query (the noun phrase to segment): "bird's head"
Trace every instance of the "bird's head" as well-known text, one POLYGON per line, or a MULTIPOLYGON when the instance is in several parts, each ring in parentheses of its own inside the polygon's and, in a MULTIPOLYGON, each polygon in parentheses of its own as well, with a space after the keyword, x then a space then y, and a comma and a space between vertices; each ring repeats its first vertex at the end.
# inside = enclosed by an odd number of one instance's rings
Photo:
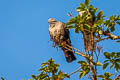
POLYGON ((48 23, 51 23, 56 22, 56 19, 52 18, 50 18, 49 20, 48 18, 48 23))

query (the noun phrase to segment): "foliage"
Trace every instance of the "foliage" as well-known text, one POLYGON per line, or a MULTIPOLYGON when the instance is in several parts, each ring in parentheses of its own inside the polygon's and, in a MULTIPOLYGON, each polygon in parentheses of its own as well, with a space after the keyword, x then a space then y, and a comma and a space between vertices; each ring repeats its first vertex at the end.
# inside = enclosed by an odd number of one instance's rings
MULTIPOLYGON (((81 33, 79 32, 83 33, 85 29, 86 30, 94 33, 94 37, 96 38, 96 42, 99 42, 106 39, 107 39, 117 40, 115 39, 119 40, 115 42, 120 42, 120 37, 118 36, 112 35, 114 34, 110 33, 115 31, 115 25, 120 25, 120 16, 118 15, 114 15, 110 16, 106 21, 105 18, 104 14, 102 10, 98 11, 98 8, 94 8, 93 5, 90 5, 90 0, 85 0, 85 3, 80 3, 80 7, 77 7, 76 10, 78 13, 78 15, 74 17, 73 17, 66 23, 66 27, 69 29, 74 29, 76 33, 81 33), (94 21, 91 21, 92 20, 94 21), (105 37, 106 36, 108 37, 105 37)), ((110 64, 110 68, 111 70, 113 66, 117 72, 120 68, 120 59, 119 57, 120 53, 113 52, 111 53, 105 52, 104 55, 105 56, 107 60, 105 60, 103 66, 102 63, 98 62, 98 57, 100 56, 95 53, 96 57, 96 61, 94 61, 91 59, 86 58, 85 57, 86 61, 80 61, 77 63, 81 64, 81 69, 83 70, 80 70, 80 78, 81 78, 86 75, 91 71, 92 71, 93 75, 94 78, 96 75, 96 71, 97 66, 102 66, 103 70, 110 64), (90 65, 91 63, 91 67, 90 65)), ((101 75, 97 76, 103 78, 103 80, 112 80, 108 77, 113 76, 109 73, 104 73, 104 75, 101 75)), ((92 57, 94 56, 89 56, 92 57)), ((91 79, 93 79, 92 77, 91 79)))
MULTIPOLYGON (((115 25, 120 25, 120 16, 118 15, 113 15, 109 17, 107 20, 105 15, 104 17, 104 13, 101 9, 99 12, 97 7, 96 9, 93 5, 90 4, 90 0, 85 0, 85 2, 84 3, 80 3, 80 6, 76 8, 76 10, 78 13, 78 15, 74 17, 72 16, 70 17, 72 17, 66 24, 66 28, 69 29, 74 29, 75 33, 84 33, 84 31, 91 32, 93 33, 94 41, 95 44, 104 40, 110 39, 113 40, 117 40, 116 42, 120 43, 120 37, 118 34, 117 36, 113 34, 112 33, 116 31, 115 25)), ((98 53, 96 53, 96 50, 92 51, 89 51, 84 53, 80 51, 79 50, 72 47, 67 46, 67 48, 73 49, 76 51, 72 51, 86 59, 84 60, 78 61, 78 64, 80 64, 80 68, 76 71, 72 73, 80 72, 79 73, 79 78, 81 78, 85 76, 86 75, 88 75, 90 79, 95 80, 99 80, 100 78, 103 80, 112 80, 111 77, 112 76, 114 75, 109 72, 105 72, 104 74, 99 75, 97 74, 98 70, 98 66, 102 68, 104 73, 104 70, 108 67, 110 67, 110 71, 114 67, 116 73, 118 74, 120 69, 120 53, 118 52, 114 52, 110 53, 108 52, 104 52, 105 59, 103 64, 100 62, 98 60, 101 49, 97 46, 98 53)), ((40 71, 40 74, 36 76, 34 75, 32 75, 33 79, 36 80, 63 80, 64 78, 68 78, 71 76, 67 74, 62 72, 61 69, 59 72, 58 70, 59 64, 55 64, 54 62, 55 61, 51 59, 46 62, 42 63, 40 71)), ((58 45, 61 46, 63 45, 58 45)))
POLYGON ((2 76, 1 79, 1 80, 5 80, 2 76))
POLYGON ((108 59, 104 61, 103 69, 104 69, 110 64, 111 64, 110 67, 111 70, 113 66, 117 72, 120 68, 120 52, 114 52, 110 53, 106 52, 104 54, 106 59, 108 59))
POLYGON ((110 72, 105 72, 104 75, 98 75, 97 77, 103 78, 101 79, 103 80, 112 80, 110 77, 114 74, 108 73, 110 72))
POLYGON ((79 64, 81 64, 81 68, 82 70, 80 72, 79 78, 81 78, 86 75, 90 72, 90 69, 88 65, 89 65, 87 62, 83 61, 78 61, 79 64))
POLYGON ((59 64, 55 64, 53 59, 49 59, 47 62, 43 62, 41 65, 41 69, 39 70, 40 72, 40 74, 36 76, 34 75, 32 75, 32 78, 35 80, 61 80, 65 78, 69 78, 68 74, 64 73, 60 70, 58 71, 59 64))

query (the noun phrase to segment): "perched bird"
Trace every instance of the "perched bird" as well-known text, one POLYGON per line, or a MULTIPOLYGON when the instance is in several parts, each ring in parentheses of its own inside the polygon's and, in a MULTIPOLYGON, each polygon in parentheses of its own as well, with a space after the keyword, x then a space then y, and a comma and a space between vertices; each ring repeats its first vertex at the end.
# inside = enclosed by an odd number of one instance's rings
POLYGON ((62 22, 56 21, 56 19, 52 18, 51 17, 48 21, 49 25, 50 23, 49 28, 49 33, 52 41, 57 45, 63 50, 65 57, 68 63, 69 61, 69 63, 76 59, 73 53, 62 46, 59 46, 60 45, 62 44, 66 47, 68 47, 63 44, 67 44, 67 45, 71 46, 71 42, 69 37, 69 33, 68 29, 65 28, 65 24, 62 22))

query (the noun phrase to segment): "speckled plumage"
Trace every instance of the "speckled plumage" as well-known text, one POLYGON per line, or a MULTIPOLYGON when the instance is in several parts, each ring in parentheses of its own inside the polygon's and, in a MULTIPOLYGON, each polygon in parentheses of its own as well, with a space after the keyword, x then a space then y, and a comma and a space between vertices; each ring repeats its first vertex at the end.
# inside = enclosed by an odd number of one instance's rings
MULTIPOLYGON (((49 33, 52 41, 57 45, 59 45, 63 43, 63 44, 67 44, 71 46, 71 42, 69 36, 69 31, 65 28, 65 24, 63 22, 59 22, 54 19, 55 18, 51 18, 47 21, 50 23, 49 28, 49 33)), ((76 59, 73 53, 67 50, 63 47, 61 45, 61 48, 64 52, 67 62, 71 62, 76 59)))

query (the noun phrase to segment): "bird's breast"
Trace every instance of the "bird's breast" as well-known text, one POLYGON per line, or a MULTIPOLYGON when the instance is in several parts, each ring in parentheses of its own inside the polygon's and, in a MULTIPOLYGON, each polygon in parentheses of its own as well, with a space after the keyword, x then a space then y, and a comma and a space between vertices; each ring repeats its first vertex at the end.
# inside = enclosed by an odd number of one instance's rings
POLYGON ((61 23, 57 23, 54 25, 50 25, 49 30, 51 35, 54 36, 59 36, 61 32, 61 31, 63 28, 61 23))

